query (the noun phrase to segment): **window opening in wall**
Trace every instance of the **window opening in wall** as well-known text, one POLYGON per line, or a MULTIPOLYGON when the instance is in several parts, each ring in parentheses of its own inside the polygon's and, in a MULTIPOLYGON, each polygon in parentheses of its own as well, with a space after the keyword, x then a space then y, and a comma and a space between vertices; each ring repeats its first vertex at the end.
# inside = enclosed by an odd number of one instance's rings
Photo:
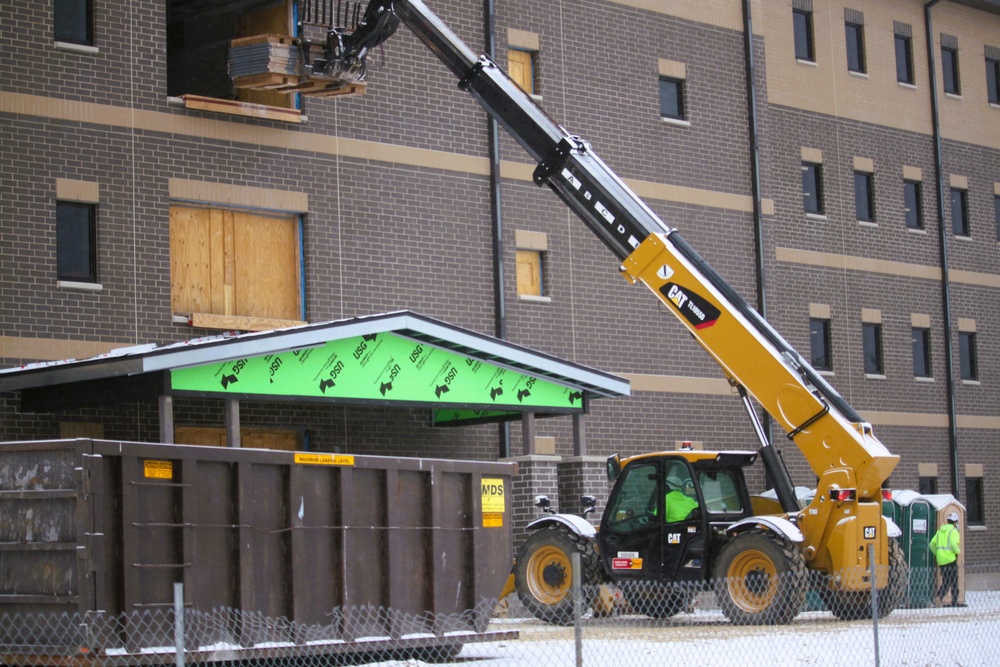
POLYGON ((537 52, 520 49, 510 48, 508 52, 508 73, 511 79, 520 86, 523 90, 529 94, 536 94, 536 80, 537 52))
POLYGON ((933 495, 938 493, 938 481, 936 477, 924 476, 920 476, 918 479, 918 492, 923 495, 933 495))
POLYGON ((914 84, 914 79, 912 55, 912 39, 908 36, 897 34, 895 36, 895 53, 897 80, 898 82, 908 84, 914 84))
POLYGON ((913 371, 915 377, 927 378, 932 377, 931 359, 930 352, 930 333, 929 329, 920 327, 913 327, 911 331, 913 358, 913 371))
POLYGON ((863 25, 847 22, 845 26, 848 71, 859 73, 866 73, 866 67, 864 43, 864 30, 863 25))
POLYGON ((810 363, 815 369, 820 370, 828 371, 832 370, 832 362, 830 332, 830 320, 823 318, 810 318, 809 322, 810 328, 810 345, 811 359, 810 363))
POLYGON ((684 80, 666 77, 660 77, 659 82, 659 89, 660 111, 661 117, 684 120, 685 118, 684 80))
POLYGON ((873 176, 871 173, 855 171, 854 176, 856 220, 866 222, 874 222, 874 207, 873 176))
POLYGON ((978 373, 976 336, 975 332, 959 332, 959 344, 960 362, 961 380, 974 381, 978 380, 978 373))
POLYGON ((944 46, 947 36, 942 35, 942 45, 941 52, 943 80, 943 88, 945 93, 960 95, 960 86, 958 52, 957 45, 953 46, 944 46))
POLYGON ((815 62, 814 49, 812 12, 802 9, 793 9, 793 21, 795 54, 796 60, 815 62))
POLYGON ((543 252, 534 250, 525 250, 517 249, 516 254, 516 272, 517 292, 518 296, 540 297, 545 295, 543 264, 543 252))
POLYGON ((966 519, 968 524, 979 526, 985 525, 983 482, 983 477, 966 477, 966 519))
POLYGON ((922 215, 922 193, 921 182, 906 180, 904 183, 904 214, 906 227, 910 229, 923 229, 924 225, 922 215))
POLYGON ((994 195, 994 201, 995 215, 996 231, 997 241, 1000 241, 1000 195, 994 195))
POLYGON ((207 321, 212 328, 250 329, 246 322, 234 318, 257 318, 270 321, 299 322, 302 317, 300 231, 299 216, 174 205, 170 209, 171 302, 173 315, 189 316, 197 327, 199 321, 207 321))
POLYGON ((816 163, 802 162, 801 168, 802 174, 803 205, 806 213, 823 214, 823 207, 821 177, 821 165, 816 163))
MULTIPOLYGON (((193 95, 218 99, 235 100, 278 107, 295 108, 295 95, 270 90, 234 88, 229 69, 230 44, 233 39, 261 35, 289 36, 292 32, 291 23, 292 0, 253 0, 231 3, 206 0, 166 0, 167 76, 167 95, 175 97, 193 95)), ((267 59, 267 42, 260 45, 267 59)), ((327 4, 333 4, 333 0, 327 0, 327 4)))
POLYGON ((882 349, 881 325, 877 323, 863 323, 863 341, 864 369, 866 374, 873 375, 884 375, 882 349))
POLYGON ((968 211, 968 201, 967 190, 958 188, 951 188, 950 192, 953 233, 957 236, 967 237, 971 236, 970 231, 968 211))
POLYGON ((54 36, 55 41, 94 46, 93 14, 93 0, 54 0, 53 7, 53 14, 54 36))
POLYGON ((1000 59, 996 59, 987 57, 985 61, 986 67, 986 77, 987 83, 988 101, 993 104, 1000 104, 1000 59))
POLYGON ((56 211, 57 280, 65 281, 97 283, 97 251, 96 230, 97 208, 95 204, 71 202, 56 202, 56 211))

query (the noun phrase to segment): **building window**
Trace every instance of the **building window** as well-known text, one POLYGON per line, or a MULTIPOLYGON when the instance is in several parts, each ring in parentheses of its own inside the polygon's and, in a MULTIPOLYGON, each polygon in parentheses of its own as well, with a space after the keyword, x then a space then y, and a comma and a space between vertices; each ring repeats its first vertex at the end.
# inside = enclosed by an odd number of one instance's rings
POLYGON ((871 375, 884 375, 882 351, 881 325, 877 323, 866 323, 862 324, 863 330, 863 341, 864 369, 866 374, 871 375))
POLYGON ((932 377, 931 359, 930 352, 930 330, 922 327, 913 327, 911 331, 913 358, 913 371, 915 377, 928 378, 932 377))
POLYGON ((810 318, 810 346, 811 358, 810 363, 815 369, 819 370, 828 371, 832 370, 832 362, 830 332, 830 320, 822 318, 810 318))
POLYGON ((823 214, 823 207, 821 175, 822 168, 820 164, 808 162, 802 162, 801 168, 802 172, 803 205, 806 213, 823 214))
POLYGON ((545 296, 544 274, 543 269, 543 252, 536 250, 527 250, 517 249, 516 254, 516 280, 518 296, 540 297, 545 296))
POLYGON ((93 25, 93 7, 92 0, 54 0, 53 8, 54 34, 55 41, 94 46, 93 25))
POLYGON ((986 73, 988 97, 988 101, 993 104, 1000 104, 1000 59, 996 59, 987 57, 985 61, 986 65, 986 73))
POLYGON ((974 381, 978 380, 976 333, 967 331, 959 331, 959 346, 960 358, 961 380, 974 381))
POLYGON ((895 50, 897 81, 901 83, 910 84, 914 84, 914 77, 912 55, 912 40, 910 36, 897 34, 895 36, 895 50))
POLYGON ((997 241, 1000 242, 1000 194, 994 196, 995 220, 996 225, 996 229, 997 241))
POLYGON ((958 51, 957 38, 947 35, 941 34, 941 60, 943 79, 943 88, 945 93, 956 95, 960 95, 960 85, 958 51))
POLYGON ((813 31, 812 11, 795 8, 793 12, 794 44, 795 50, 795 56, 797 60, 815 62, 813 31))
POLYGON ((917 181, 904 180, 904 212, 906 227, 910 229, 923 229, 924 225, 922 217, 922 194, 921 183, 917 181))
POLYGON ((532 95, 536 93, 536 66, 537 52, 511 48, 508 52, 508 66, 510 78, 522 88, 526 92, 532 95))
POLYGON ((660 76, 659 84, 660 116, 666 118, 685 120, 684 80, 660 76))
POLYGON ((170 206, 170 256, 172 313, 189 317, 199 327, 198 321, 211 322, 209 328, 247 329, 246 323, 235 318, 254 318, 285 321, 301 321, 303 317, 301 286, 302 276, 299 216, 272 213, 183 206, 170 206))
POLYGON ((96 204, 57 201, 56 209, 57 279, 63 281, 97 283, 97 253, 96 226, 97 208, 96 204))
POLYGON ((922 495, 932 495, 937 494, 938 490, 937 477, 930 477, 920 476, 918 479, 918 492, 922 495))
POLYGON ((968 525, 975 525, 980 526, 985 525, 984 506, 983 481, 983 477, 966 477, 966 518, 968 525))
POLYGON ((968 201, 967 190, 958 188, 951 188, 950 192, 953 233, 957 236, 967 237, 971 236, 970 229, 968 211, 968 201))
POLYGON ((848 70, 852 72, 861 73, 866 73, 866 67, 864 41, 864 30, 863 25, 846 21, 845 26, 846 40, 847 60, 848 70))
POLYGON ((854 176, 856 219, 865 222, 874 222, 875 218, 874 211, 873 175, 871 173, 855 171, 854 176))

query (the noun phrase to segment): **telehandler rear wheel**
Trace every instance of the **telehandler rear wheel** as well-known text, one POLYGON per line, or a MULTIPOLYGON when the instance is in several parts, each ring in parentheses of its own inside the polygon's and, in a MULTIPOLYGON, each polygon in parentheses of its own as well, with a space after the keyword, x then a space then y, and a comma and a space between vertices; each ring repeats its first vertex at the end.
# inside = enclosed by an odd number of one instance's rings
MULTIPOLYGON (((902 548, 895 539, 890 538, 888 542, 889 568, 888 586, 878 592, 878 617, 883 618, 899 607, 907 591, 909 574, 902 548)), ((871 596, 868 591, 859 592, 855 591, 843 592, 821 589, 821 596, 827 608, 840 620, 851 620, 872 619, 871 596)))
POLYGON ((571 554, 575 551, 581 554, 583 597, 583 611, 589 608, 597 585, 600 581, 600 561, 591 541, 561 526, 551 525, 530 534, 520 549, 515 568, 515 584, 519 599, 535 617, 548 623, 566 625, 573 623, 573 614, 571 554))
POLYGON ((715 589, 718 602, 726 617, 734 624, 743 625, 785 624, 790 622, 804 606, 808 579, 804 556, 792 542, 778 535, 758 529, 753 529, 737 536, 722 548, 715 569, 715 589))

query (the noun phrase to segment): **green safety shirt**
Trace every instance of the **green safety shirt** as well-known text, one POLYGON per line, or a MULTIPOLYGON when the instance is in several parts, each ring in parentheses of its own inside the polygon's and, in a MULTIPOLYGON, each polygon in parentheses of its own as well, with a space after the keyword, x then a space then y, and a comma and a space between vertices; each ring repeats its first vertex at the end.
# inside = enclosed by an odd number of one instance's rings
POLYGON ((956 562, 960 552, 960 534, 957 528, 953 524, 949 523, 940 528, 933 537, 929 545, 930 550, 934 553, 937 565, 941 566, 956 562))
POLYGON ((679 491, 673 490, 666 494, 665 498, 666 508, 666 515, 665 522, 670 523, 677 522, 685 520, 692 510, 698 507, 698 502, 679 491))

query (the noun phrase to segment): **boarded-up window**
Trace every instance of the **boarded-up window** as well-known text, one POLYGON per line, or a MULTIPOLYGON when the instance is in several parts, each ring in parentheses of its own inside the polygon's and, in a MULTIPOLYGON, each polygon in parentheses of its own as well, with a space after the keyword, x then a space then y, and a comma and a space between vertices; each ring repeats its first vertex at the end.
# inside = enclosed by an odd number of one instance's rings
POLYGON ((531 51, 527 51, 518 49, 510 49, 508 52, 508 65, 509 75, 513 81, 519 85, 524 91, 530 94, 535 94, 534 80, 535 76, 535 53, 531 51))
POLYGON ((178 206, 170 208, 171 286, 172 313, 181 315, 204 314, 297 321, 301 318, 299 235, 297 216, 178 206))
POLYGON ((537 296, 543 296, 542 267, 542 252, 533 250, 516 250, 517 291, 518 295, 537 296))
MULTIPOLYGON (((304 448, 304 435, 302 431, 293 429, 242 428, 240 432, 241 448, 267 449, 287 451, 298 451, 304 448)), ((211 446, 226 447, 226 430, 221 427, 203 427, 177 426, 175 430, 175 443, 200 446, 211 446)))

